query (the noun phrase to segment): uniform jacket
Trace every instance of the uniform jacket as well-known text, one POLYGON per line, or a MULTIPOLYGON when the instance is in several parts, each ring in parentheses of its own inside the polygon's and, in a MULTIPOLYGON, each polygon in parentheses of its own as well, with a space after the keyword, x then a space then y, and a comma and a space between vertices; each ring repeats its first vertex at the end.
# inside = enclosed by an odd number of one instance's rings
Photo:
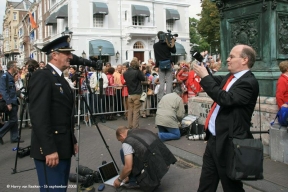
POLYGON ((58 152, 59 158, 62 159, 69 159, 74 153, 74 146, 77 142, 74 133, 74 103, 73 92, 65 79, 60 77, 56 71, 48 64, 43 70, 38 70, 33 73, 28 85, 29 101, 29 109, 32 126, 31 147, 31 151, 30 156, 35 159, 44 160, 46 155, 58 152))
POLYGON ((170 164, 174 164, 177 160, 174 156, 162 141, 152 132, 148 130, 144 129, 135 129, 133 130, 129 130, 126 139, 122 142, 131 145, 134 150, 133 157, 133 165, 132 172, 140 186, 145 192, 152 192, 154 188, 158 186, 162 177, 166 174, 169 169, 170 164))
MULTIPOLYGON (((248 138, 253 138, 253 137, 250 131, 251 121, 251 117, 253 113, 256 103, 259 91, 259 87, 258 82, 251 71, 248 71, 235 82, 230 88, 228 92, 222 90, 230 74, 223 76, 212 76, 210 75, 203 78, 200 83, 203 88, 206 92, 220 107, 220 108, 215 121, 216 137, 216 153, 218 158, 221 165, 225 165, 228 150, 227 150, 230 143, 228 134, 229 128, 233 128, 233 137, 241 139, 248 138)), ((207 135, 206 139, 208 140, 210 133, 207 128, 207 135)))
POLYGON ((176 93, 175 92, 164 95, 158 104, 157 109, 155 121, 155 124, 171 128, 178 128, 178 121, 181 121, 185 114, 184 104, 182 98, 176 93))
POLYGON ((18 105, 16 91, 15 82, 13 77, 8 71, 1 76, 0 83, 0 93, 8 106, 8 104, 18 105), (7 87, 7 82, 6 77, 8 77, 8 90, 7 87))

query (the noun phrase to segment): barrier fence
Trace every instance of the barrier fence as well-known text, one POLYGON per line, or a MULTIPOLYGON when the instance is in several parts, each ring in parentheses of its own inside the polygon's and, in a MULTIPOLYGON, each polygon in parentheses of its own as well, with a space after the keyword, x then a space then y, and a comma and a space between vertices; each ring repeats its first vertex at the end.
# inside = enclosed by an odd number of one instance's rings
MULTIPOLYGON (((94 92, 90 93, 86 90, 82 90, 82 94, 77 94, 78 90, 74 90, 75 100, 75 116, 78 116, 78 96, 83 96, 87 102, 87 103, 93 114, 91 115, 95 116, 112 114, 122 114, 122 116, 125 116, 128 110, 128 106, 127 102, 128 98, 128 91, 124 90, 127 89, 126 85, 120 87, 118 86, 109 86, 103 90, 103 95, 102 97, 98 94, 94 92)), ((154 94, 155 85, 149 84, 151 85, 142 85, 142 91, 148 93, 146 99, 142 104, 140 111, 140 115, 145 116, 149 116, 152 110, 156 110, 157 106, 157 94, 154 94)), ((85 105, 83 100, 81 100, 80 105, 80 113, 81 119, 85 121, 86 125, 88 122, 91 126, 89 111, 85 105)), ((29 102, 26 106, 23 119, 23 123, 29 122, 30 120, 28 108, 29 102)), ((20 124, 20 115, 22 107, 23 107, 22 102, 20 102, 18 114, 18 120, 20 124)), ((5 115, 3 118, 5 119, 5 115)))

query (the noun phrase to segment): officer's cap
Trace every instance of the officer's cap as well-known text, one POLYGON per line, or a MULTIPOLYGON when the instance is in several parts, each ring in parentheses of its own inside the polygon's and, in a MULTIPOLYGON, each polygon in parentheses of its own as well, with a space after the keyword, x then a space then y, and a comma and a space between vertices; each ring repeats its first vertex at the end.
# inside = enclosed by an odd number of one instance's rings
POLYGON ((70 42, 71 40, 69 36, 63 36, 56 39, 44 46, 41 50, 41 51, 46 53, 46 55, 50 54, 50 53, 55 51, 59 52, 74 51, 76 51, 70 47, 70 42))

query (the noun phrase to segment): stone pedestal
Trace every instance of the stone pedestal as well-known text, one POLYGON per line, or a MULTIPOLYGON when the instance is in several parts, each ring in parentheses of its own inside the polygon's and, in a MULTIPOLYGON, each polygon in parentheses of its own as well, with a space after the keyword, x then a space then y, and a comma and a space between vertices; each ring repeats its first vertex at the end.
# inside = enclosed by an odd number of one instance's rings
POLYGON ((270 155, 271 159, 274 160, 288 164, 288 137, 287 128, 285 127, 280 127, 279 123, 275 125, 271 126, 269 131, 270 137, 269 147, 270 155))
MULTIPOLYGON (((270 128, 270 122, 273 121, 278 111, 278 108, 276 104, 276 100, 275 97, 260 97, 260 113, 259 110, 259 102, 257 99, 257 103, 255 107, 254 114, 253 112, 251 123, 252 121, 251 131, 260 131, 260 116, 261 118, 261 131, 268 131, 270 128)), ((195 115, 199 117, 199 122, 200 124, 204 124, 211 107, 213 100, 204 92, 199 94, 199 96, 192 98, 191 97, 188 101, 188 114, 190 114, 195 115)), ((269 154, 269 134, 265 133, 267 134, 261 134, 262 139, 264 146, 264 153, 269 154)), ((253 134, 254 138, 259 138, 260 134, 253 134)))

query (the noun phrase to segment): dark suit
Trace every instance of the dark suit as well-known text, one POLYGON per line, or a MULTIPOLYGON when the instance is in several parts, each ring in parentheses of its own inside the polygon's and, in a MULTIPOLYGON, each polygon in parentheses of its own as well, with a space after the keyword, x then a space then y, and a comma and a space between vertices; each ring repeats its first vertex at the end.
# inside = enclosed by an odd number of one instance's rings
MULTIPOLYGON (((37 168, 37 164, 43 162, 44 171, 43 175, 47 173, 47 176, 44 181, 46 182, 48 177, 48 184, 52 185, 57 178, 51 177, 49 175, 49 168, 45 164, 45 156, 57 152, 60 160, 63 160, 67 166, 65 174, 65 179, 66 183, 60 183, 63 185, 67 185, 69 170, 67 176, 67 169, 70 168, 71 156, 75 154, 74 146, 77 142, 74 133, 74 103, 73 92, 64 78, 60 77, 56 71, 48 64, 43 70, 38 70, 34 72, 29 82, 28 88, 29 98, 29 108, 32 126, 33 126, 31 140, 31 157, 35 159, 36 167, 40 185, 41 183, 39 174, 43 171, 37 168)), ((63 162, 55 167, 61 169, 63 162)), ((59 182, 55 184, 59 185, 59 182)))
POLYGON ((226 175, 226 166, 227 154, 229 143, 228 132, 229 128, 233 128, 233 136, 237 138, 251 138, 253 137, 250 131, 251 117, 255 107, 259 91, 259 87, 258 82, 251 71, 248 71, 238 79, 234 83, 226 93, 222 88, 230 75, 224 76, 207 76, 202 79, 200 83, 203 88, 206 92, 220 107, 215 122, 216 137, 212 136, 208 128, 206 132, 208 143, 203 158, 203 164, 199 187, 198 191, 216 191, 218 184, 220 178, 224 191, 231 191, 235 192, 240 191, 244 191, 242 182, 230 180, 226 175))

